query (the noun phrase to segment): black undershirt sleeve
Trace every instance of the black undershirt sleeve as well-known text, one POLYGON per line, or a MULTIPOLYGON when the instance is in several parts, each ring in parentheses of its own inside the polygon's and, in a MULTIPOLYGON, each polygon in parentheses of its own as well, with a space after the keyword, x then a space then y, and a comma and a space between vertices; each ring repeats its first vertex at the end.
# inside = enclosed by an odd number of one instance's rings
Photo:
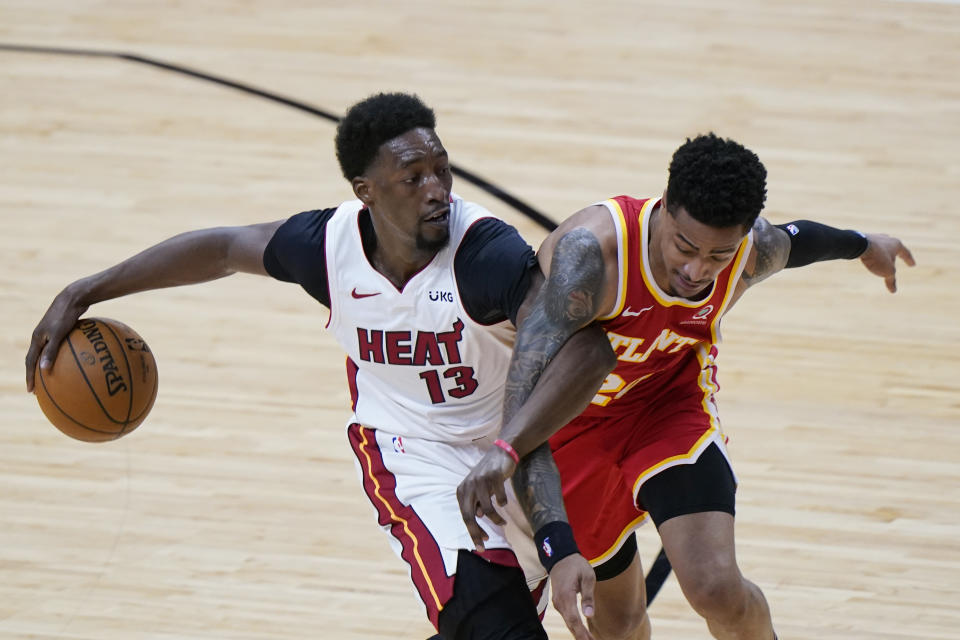
POLYGON ((455 275, 461 299, 467 312, 473 320, 481 324, 489 325, 508 319, 515 324, 518 311, 530 286, 531 270, 538 268, 535 253, 519 234, 515 228, 496 218, 485 218, 476 222, 466 233, 460 245, 454 260, 455 275))
POLYGON ((805 266, 814 262, 837 259, 853 259, 862 255, 867 248, 868 242, 864 235, 854 230, 841 230, 819 223, 807 220, 797 220, 786 224, 774 225, 787 232, 791 243, 790 253, 785 268, 792 268, 805 266))
POLYGON ((292 216, 279 227, 267 245, 263 257, 263 264, 268 274, 278 280, 297 283, 310 295, 325 306, 330 307, 330 298, 325 256, 325 227, 337 208, 330 208, 303 212, 292 216))

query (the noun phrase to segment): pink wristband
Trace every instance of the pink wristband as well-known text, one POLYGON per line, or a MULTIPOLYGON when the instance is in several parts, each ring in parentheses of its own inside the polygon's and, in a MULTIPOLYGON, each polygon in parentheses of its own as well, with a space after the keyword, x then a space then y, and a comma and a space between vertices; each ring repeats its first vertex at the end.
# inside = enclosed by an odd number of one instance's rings
POLYGON ((517 453, 511 445, 505 441, 501 439, 497 439, 492 443, 499 447, 503 450, 513 459, 516 464, 519 464, 519 457, 517 453))

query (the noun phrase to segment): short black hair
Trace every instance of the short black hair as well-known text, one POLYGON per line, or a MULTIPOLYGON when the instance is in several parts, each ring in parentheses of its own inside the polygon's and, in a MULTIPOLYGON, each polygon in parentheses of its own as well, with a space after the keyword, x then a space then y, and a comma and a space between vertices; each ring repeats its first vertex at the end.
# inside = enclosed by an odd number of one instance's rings
POLYGON ((434 112, 415 95, 402 93, 377 93, 352 106, 338 125, 335 140, 336 153, 344 178, 350 180, 365 173, 383 143, 420 127, 435 129, 436 121, 434 112))
POLYGON ((764 205, 766 197, 766 170, 756 154, 733 140, 720 138, 711 132, 685 141, 676 151, 670 164, 667 191, 667 207, 673 213, 681 206, 695 219, 707 225, 719 228, 741 225, 748 230, 752 227, 764 205))

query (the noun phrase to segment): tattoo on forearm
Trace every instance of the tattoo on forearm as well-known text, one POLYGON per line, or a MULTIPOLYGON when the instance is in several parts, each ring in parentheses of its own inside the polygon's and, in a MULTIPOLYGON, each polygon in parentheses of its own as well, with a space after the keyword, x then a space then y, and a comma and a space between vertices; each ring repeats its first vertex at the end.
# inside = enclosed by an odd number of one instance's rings
POLYGON ((756 257, 754 265, 750 268, 744 270, 742 278, 748 286, 755 284, 765 279, 783 269, 789 256, 790 248, 790 241, 785 232, 771 224, 763 218, 759 218, 753 228, 754 234, 754 250, 756 257))
POLYGON ((568 521, 564 510, 560 475, 546 442, 522 459, 513 476, 512 481, 519 503, 535 532, 546 524, 555 521, 568 521))
POLYGON ((577 228, 564 235, 558 242, 554 250, 550 275, 535 300, 532 311, 519 329, 505 387, 504 424, 508 422, 528 397, 547 364, 570 336, 597 316, 604 279, 604 262, 600 243, 589 230, 577 228))

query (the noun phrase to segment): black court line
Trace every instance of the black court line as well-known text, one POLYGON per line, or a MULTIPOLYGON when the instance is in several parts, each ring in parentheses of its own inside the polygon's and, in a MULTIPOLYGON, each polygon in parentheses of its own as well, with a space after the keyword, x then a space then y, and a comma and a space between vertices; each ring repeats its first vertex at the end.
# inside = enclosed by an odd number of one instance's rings
POLYGON ((646 597, 648 606, 652 602, 669 576, 672 570, 670 563, 665 551, 661 549, 649 570, 645 578, 646 597))
MULTIPOLYGON (((0 43, 0 51, 119 59, 146 65, 206 81, 287 106, 337 124, 341 118, 332 113, 309 104, 246 84, 179 65, 131 53, 88 49, 9 44, 0 43)), ((451 170, 456 175, 498 199, 550 232, 557 227, 556 222, 523 201, 468 170, 451 163, 451 170)), ((661 550, 646 576, 647 600, 650 604, 671 572, 671 567, 665 553, 661 550)))
MULTIPOLYGON (((113 58, 142 64, 207 81, 290 107, 335 123, 339 122, 340 118, 330 112, 297 100, 239 82, 186 67, 131 53, 82 49, 6 44, 0 43, 0 51, 88 57, 113 58)), ((521 200, 470 171, 451 163, 451 169, 453 174, 463 179, 505 203, 549 231, 555 229, 557 224, 547 216, 521 200)))

